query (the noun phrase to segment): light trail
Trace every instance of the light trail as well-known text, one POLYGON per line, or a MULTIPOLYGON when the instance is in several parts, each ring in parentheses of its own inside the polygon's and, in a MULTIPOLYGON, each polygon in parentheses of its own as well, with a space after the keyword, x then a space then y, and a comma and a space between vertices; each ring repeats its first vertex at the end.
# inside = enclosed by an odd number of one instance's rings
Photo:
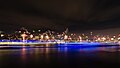
POLYGON ((32 45, 39 44, 63 44, 67 45, 65 44, 70 45, 76 45, 74 44, 81 45, 119 45, 119 43, 105 42, 71 42, 57 41, 54 42, 50 41, 46 42, 36 41, 31 41, 27 42, 29 41, 23 42, 18 42, 14 41, 16 42, 10 41, 9 42, 3 41, 5 42, 0 42, 0 45, 30 45, 34 44, 32 45))

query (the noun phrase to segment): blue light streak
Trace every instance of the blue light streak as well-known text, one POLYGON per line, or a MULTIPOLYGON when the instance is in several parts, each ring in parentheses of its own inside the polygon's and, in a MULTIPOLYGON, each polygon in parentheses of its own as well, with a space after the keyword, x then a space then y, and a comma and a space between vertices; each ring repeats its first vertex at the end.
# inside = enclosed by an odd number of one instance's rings
MULTIPOLYGON (((82 47, 92 47, 105 46, 109 46, 114 45, 115 46, 119 44, 113 43, 115 44, 111 43, 109 43, 105 44, 107 43, 95 42, 69 42, 59 43, 56 41, 57 42, 53 41, 46 41, 32 40, 24 40, 26 41, 20 40, 0 40, 0 44, 1 48, 3 44, 6 45, 11 45, 8 47, 12 46, 11 47, 13 46, 16 47, 14 46, 18 47, 18 46, 15 45, 21 45, 19 47, 22 46, 24 43, 24 46, 28 47, 29 45, 31 48, 31 45, 34 45, 35 48, 36 44, 54 44, 54 47, 75 47, 73 48, 82 47)), ((52 47, 50 46, 43 46, 46 47, 52 47)), ((38 46, 36 47, 42 47, 40 46, 42 45, 38 46)))

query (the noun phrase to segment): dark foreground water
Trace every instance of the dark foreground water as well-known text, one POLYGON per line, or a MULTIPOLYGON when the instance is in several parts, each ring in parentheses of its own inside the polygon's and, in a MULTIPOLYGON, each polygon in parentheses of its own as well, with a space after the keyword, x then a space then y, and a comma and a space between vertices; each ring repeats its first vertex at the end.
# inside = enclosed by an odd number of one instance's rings
POLYGON ((120 47, 118 46, 112 46, 110 47, 94 47, 82 48, 76 47, 78 48, 71 48, 73 47, 67 48, 68 47, 62 48, 30 48, 14 49, 0 49, 0 68, 71 68, 69 67, 74 68, 81 68, 79 67, 84 68, 82 67, 92 68, 94 67, 99 68, 97 67, 106 68, 112 67, 114 68, 118 67, 119 68, 120 66, 120 47))

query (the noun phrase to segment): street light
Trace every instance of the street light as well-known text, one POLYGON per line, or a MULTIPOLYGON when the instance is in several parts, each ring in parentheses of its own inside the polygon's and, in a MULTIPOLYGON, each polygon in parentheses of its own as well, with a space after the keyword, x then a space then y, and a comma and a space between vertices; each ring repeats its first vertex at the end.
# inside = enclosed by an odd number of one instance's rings
POLYGON ((45 38, 43 37, 45 36, 41 35, 41 39, 45 38))
POLYGON ((107 39, 104 37, 101 39, 104 41, 107 39))
POLYGON ((39 33, 41 30, 38 30, 39 33))
POLYGON ((30 38, 33 38, 33 35, 31 33, 30 38))
POLYGON ((5 36, 3 35, 5 34, 1 34, 1 37, 5 36))
POLYGON ((25 34, 21 34, 23 42, 24 40, 25 42, 25 37, 28 35, 25 34))
POLYGON ((48 34, 46 37, 47 41, 49 38, 48 34))
POLYGON ((64 39, 68 39, 68 36, 66 35, 65 34, 64 39))

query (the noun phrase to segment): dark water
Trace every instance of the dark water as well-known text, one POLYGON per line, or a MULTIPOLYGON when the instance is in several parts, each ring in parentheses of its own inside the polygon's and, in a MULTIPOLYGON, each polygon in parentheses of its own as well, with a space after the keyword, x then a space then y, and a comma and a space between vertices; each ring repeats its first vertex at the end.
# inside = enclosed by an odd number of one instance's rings
POLYGON ((109 47, 97 47, 81 48, 71 48, 73 47, 69 48, 65 47, 66 48, 30 48, 14 49, 0 49, 0 68, 71 68, 69 67, 74 68, 78 68, 82 67, 81 68, 85 67, 90 68, 94 67, 98 68, 99 67, 103 68, 107 68, 111 67, 116 68, 116 66, 120 67, 120 46, 113 46, 109 47))

